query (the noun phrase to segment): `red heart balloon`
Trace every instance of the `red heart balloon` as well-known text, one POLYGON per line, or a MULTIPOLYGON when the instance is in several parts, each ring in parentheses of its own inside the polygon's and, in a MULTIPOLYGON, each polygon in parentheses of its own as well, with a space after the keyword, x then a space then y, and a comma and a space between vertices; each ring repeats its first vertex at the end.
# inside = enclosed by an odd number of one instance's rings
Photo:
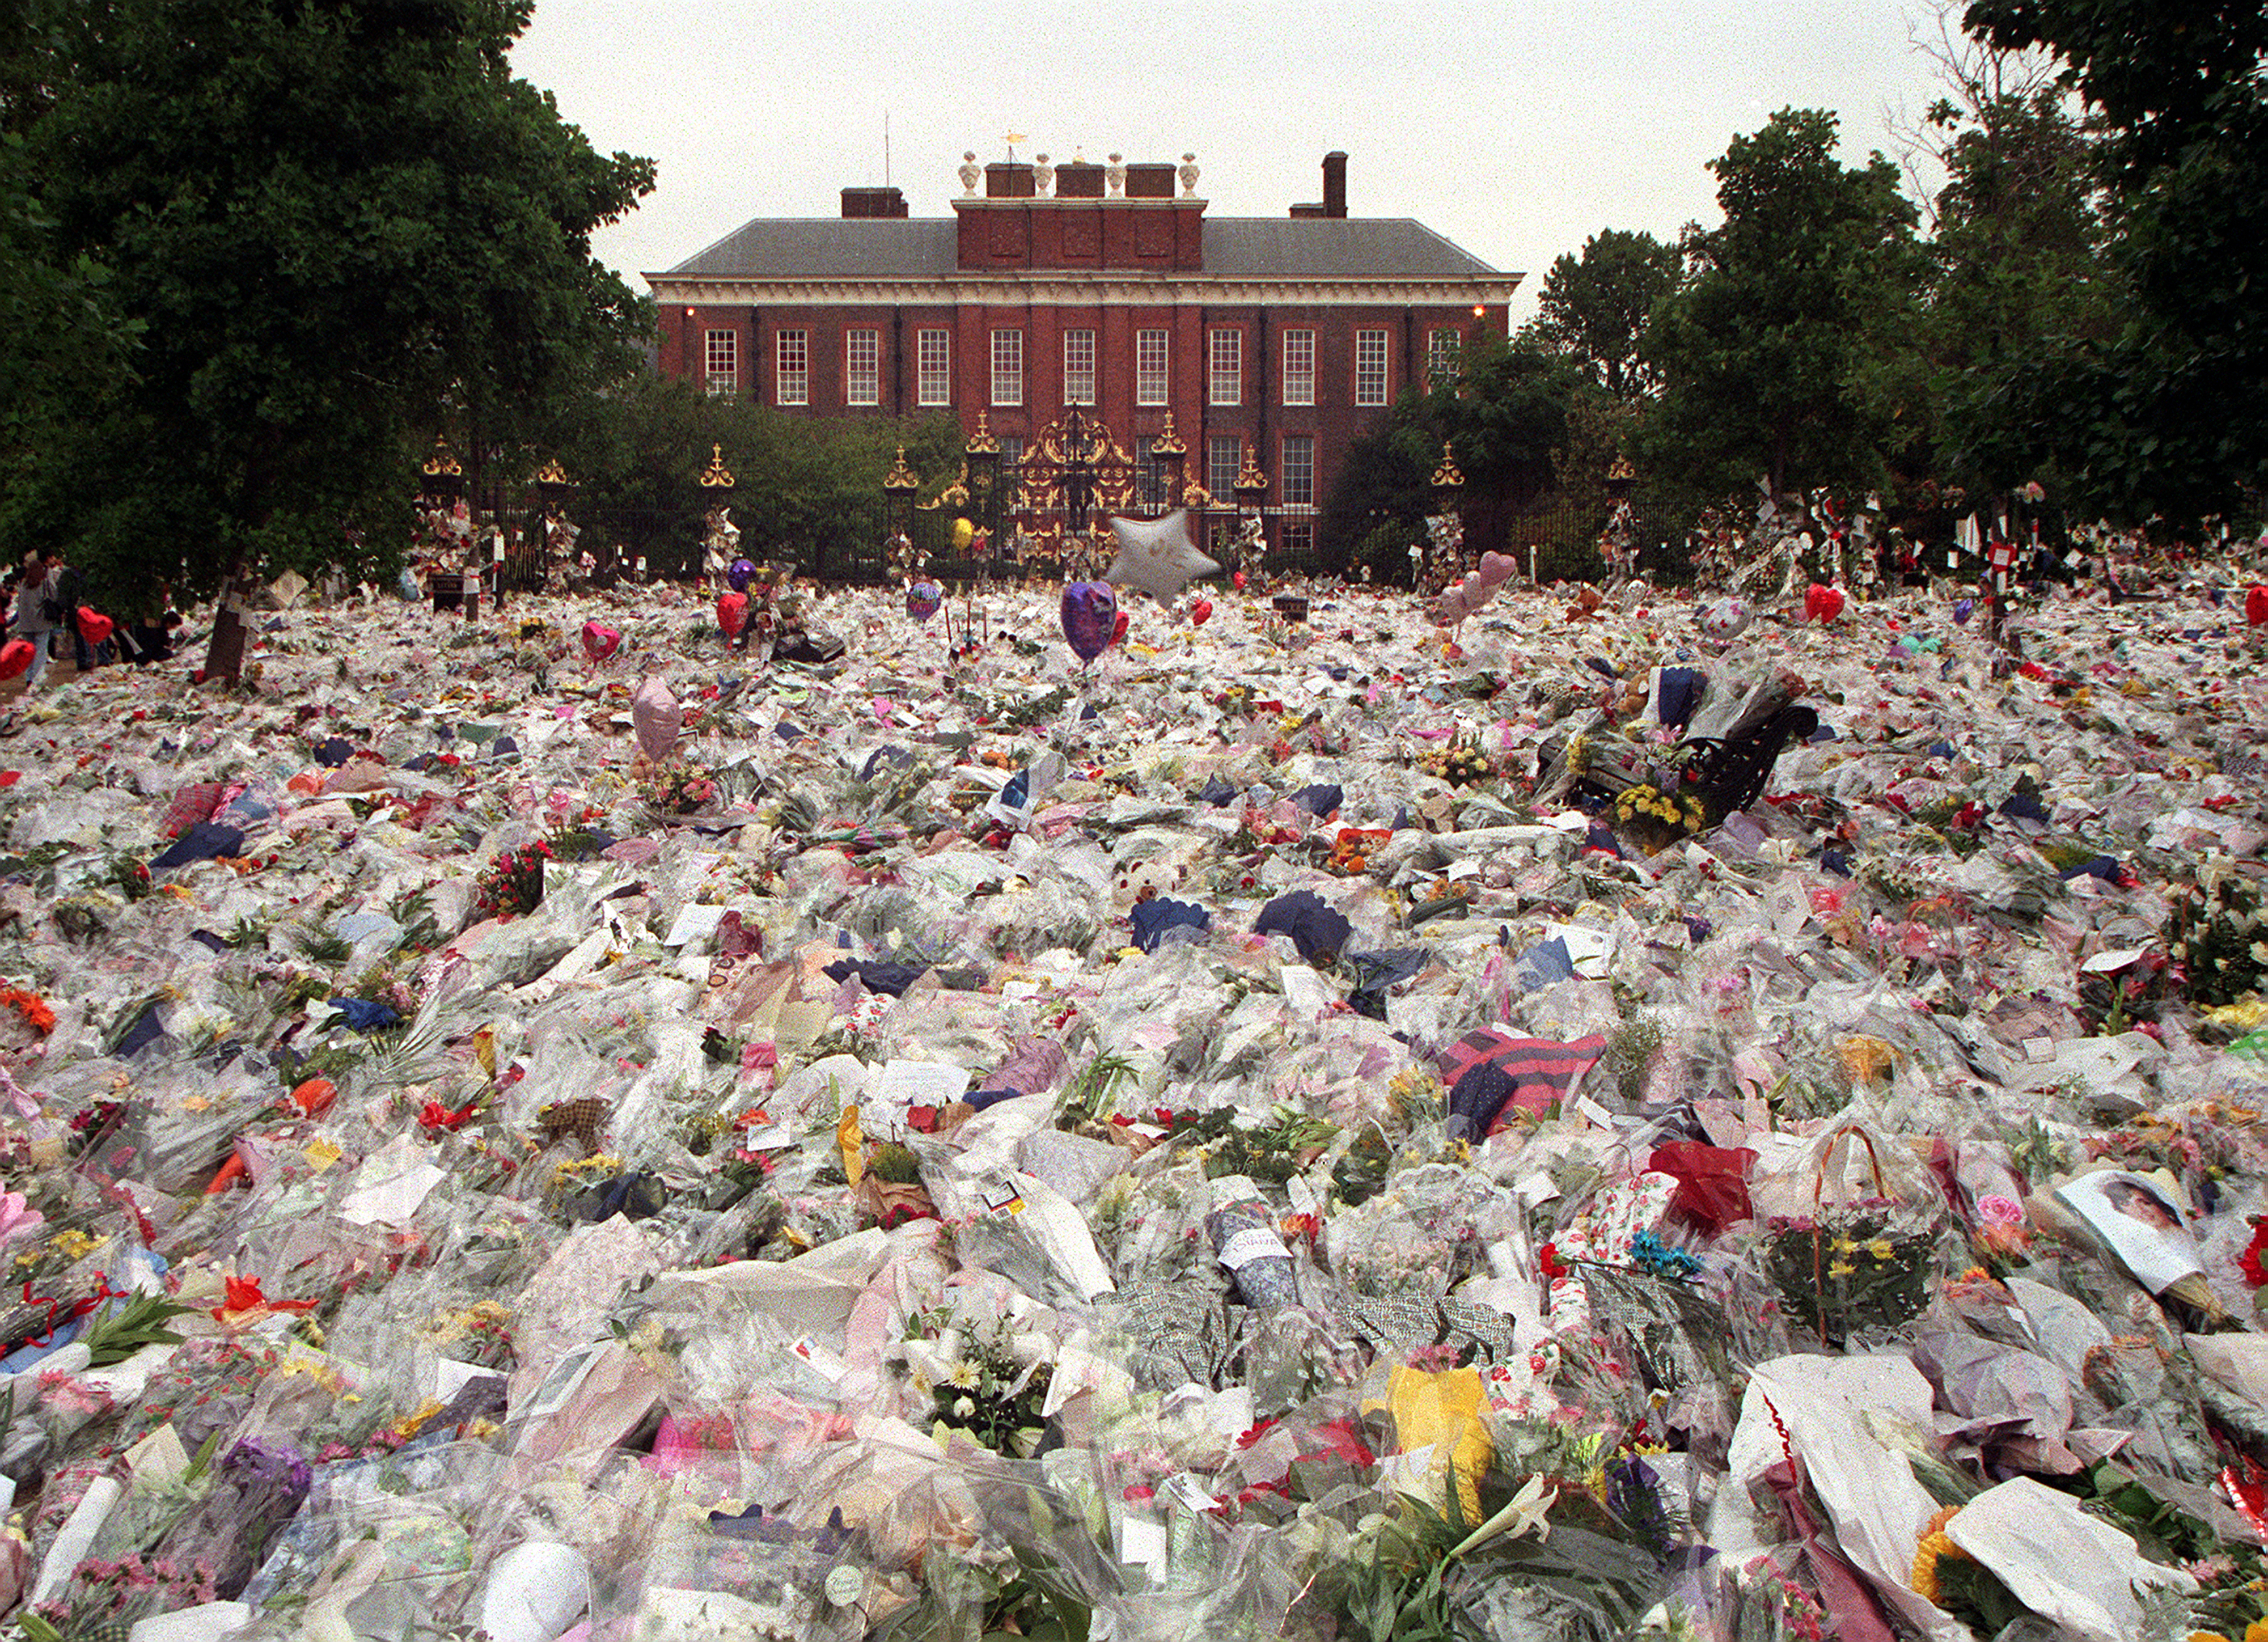
MULTIPOLYGON (((1192 604, 1190 613, 1193 624, 1201 627, 1210 617, 1214 608, 1209 600, 1200 598, 1192 604)), ((2267 593, 2268 590, 2258 590, 2267 593)))
POLYGON ((590 660, 594 663, 603 662, 613 655, 622 644, 622 637, 619 631, 603 626, 595 621, 586 621, 581 630, 581 642, 590 660))
POLYGON ((718 599, 716 608, 717 619, 720 629, 728 638, 737 638, 746 625, 748 606, 747 595, 739 593, 726 593, 718 599))
POLYGON ((2254 626, 2268 625, 2268 585, 2256 585, 2248 590, 2245 600, 2245 614, 2249 624, 2254 626))
POLYGON ((19 677, 27 671, 34 657, 34 645, 27 640, 14 639, 0 646, 0 681, 19 677))
POLYGON ((1112 633, 1111 643, 1115 644, 1123 643, 1129 630, 1130 622, 1127 613, 1122 610, 1116 614, 1112 633))
POLYGON ((1246 573, 1240 570, 1233 572, 1232 578, 1233 585, 1239 592, 1244 591, 1247 585, 1247 579, 1246 573))
POLYGON ((1840 589, 1814 583, 1808 588, 1805 600, 1806 615, 1808 619, 1822 623, 1833 621, 1843 610, 1845 597, 1840 589))
POLYGON ((76 614, 78 630, 85 643, 91 646, 98 646, 110 639, 114 630, 114 623, 111 618, 99 614, 87 607, 79 607, 76 614))

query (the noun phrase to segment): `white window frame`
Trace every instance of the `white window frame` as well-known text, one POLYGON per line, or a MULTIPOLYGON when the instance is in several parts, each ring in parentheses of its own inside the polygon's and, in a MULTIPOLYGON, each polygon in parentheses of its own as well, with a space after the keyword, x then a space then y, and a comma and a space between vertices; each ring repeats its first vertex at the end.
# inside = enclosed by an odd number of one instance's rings
POLYGON ((775 333, 776 388, 775 403, 782 407, 805 406, 809 403, 810 380, 809 332, 804 328, 782 329, 775 333))
POLYGON ((1063 404, 1092 408, 1096 403, 1097 377, 1096 357, 1097 333, 1090 328, 1071 328, 1063 333, 1063 404))
POLYGON ((1206 455, 1205 488, 1219 501, 1226 504, 1233 498, 1234 478, 1241 470, 1243 442, 1240 435, 1229 434, 1213 434, 1209 436, 1206 455))
POLYGON ((1023 333, 1020 328, 1001 328, 990 332, 990 404, 996 407, 1019 407, 1024 403, 1023 333))
POLYGON ((1285 508, 1313 509, 1315 504, 1315 437, 1308 434, 1284 434, 1279 445, 1278 504, 1285 508), (1296 468, 1292 458, 1296 447, 1302 460, 1296 468))
POLYGON ((1286 329, 1283 334, 1282 402, 1287 406, 1313 406, 1315 402, 1315 359, 1316 333, 1312 329, 1286 329))
POLYGON ((1389 367, 1389 332, 1384 328, 1359 329, 1355 334, 1353 374, 1353 403, 1358 407, 1381 407, 1388 404, 1389 367))
POLYGON ((1435 327, 1427 332, 1427 379, 1430 387, 1446 387, 1453 385, 1461 355, 1462 337, 1455 327, 1435 327))
POLYGON ((880 402, 880 331, 873 328, 850 328, 844 332, 844 379, 845 404, 855 407, 879 406, 880 402))
POLYGON ((917 405, 924 407, 950 406, 952 400, 952 332, 942 328, 924 328, 917 330, 917 405))
POLYGON ((1169 332, 1163 328, 1144 328, 1136 333, 1136 404, 1140 407, 1164 407, 1170 402, 1170 350, 1169 332))
POLYGON ((1223 328, 1210 332, 1208 353, 1208 403, 1213 406, 1233 407, 1241 405, 1242 357, 1243 332, 1240 329, 1223 328))
POLYGON ((728 395, 737 392, 739 386, 738 350, 738 331, 731 328, 708 328, 704 337, 704 382, 710 396, 728 395))

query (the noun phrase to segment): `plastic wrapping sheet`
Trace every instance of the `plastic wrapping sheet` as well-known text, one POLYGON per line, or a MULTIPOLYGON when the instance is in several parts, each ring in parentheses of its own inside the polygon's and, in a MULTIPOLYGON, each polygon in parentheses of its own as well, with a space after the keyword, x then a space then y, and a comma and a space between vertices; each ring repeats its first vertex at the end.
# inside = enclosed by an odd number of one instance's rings
MULTIPOLYGON (((307 1459, 311 1487, 245 1587, 262 1633, 345 1638, 486 1624, 514 1642, 593 1634, 964 1635, 1072 1603, 1121 1638, 1276 1624, 1365 1533, 1418 1530, 1396 1489, 1495 1514, 1536 1469, 1557 1491, 1543 1563, 1610 1541, 1615 1557, 1550 1578, 1646 1576, 1719 1625, 1782 1625, 1853 1566, 1919 1631, 1951 1634, 1910 1587, 1918 1527, 1896 1472, 1978 1486, 2012 1468, 2088 1490, 2106 1456, 2154 1499, 2230 1539, 2249 1484, 2228 1449, 2268 1459, 2250 1358, 2259 1074, 2214 1020, 2118 953, 2152 953, 2199 851, 2259 847, 2258 784, 2220 773, 2258 706, 2210 640, 2211 607, 2041 606, 2010 679, 1937 599, 1855 604, 1834 631, 1764 615, 1730 653, 1701 644, 1683 600, 1649 590, 1576 625, 1528 594, 1504 595, 1448 655, 1395 597, 1318 588, 1296 630, 1224 593, 1203 629, 1142 607, 1125 645, 1080 669, 1052 639, 1050 607, 947 674, 891 598, 828 593, 810 615, 851 642, 825 666, 756 666, 666 588, 615 594, 623 656, 600 666, 572 646, 585 609, 535 599, 488 630, 412 609, 382 638, 326 611, 279 612, 257 689, 183 704, 122 673, 18 708, 0 904, 52 1026, 0 1003, 0 1106, 30 1339, 1 1453, 40 1566, 81 1507, 99 1557, 222 1521, 217 1480, 170 1460, 282 1444, 307 1459), (1804 678, 1834 737, 1784 751, 1765 799, 1705 834, 1623 858, 1524 775, 1452 787, 1413 762, 1450 734, 1515 762, 1573 730, 1646 747, 1627 683, 1697 672, 1696 725, 1725 726, 1804 678), (2194 1336, 2091 1253, 2046 1238, 2037 1197, 2094 1148, 2183 1190, 2208 1286, 2242 1332, 2194 1336), (1898 1323, 1826 1334, 1791 1313, 1768 1261, 1774 1217, 1859 1225, 1924 1258, 1924 1293, 1898 1323), (1433 1057, 1477 1027, 1608 1047, 1572 1107, 1461 1149, 1445 1130, 1433 1057), (1358 1400, 1393 1378, 1476 1388, 1488 1462, 1395 1470, 1358 1400), (652 812, 631 696, 652 677, 681 710, 674 755, 719 772, 726 814, 683 824, 652 812), (187 1342, 104 1369, 48 1352, 117 1308, 139 1270, 180 1303, 187 1342), (210 787, 247 854, 136 880, 178 790, 210 787), (504 851, 550 834, 561 846, 533 915, 474 924, 472 881, 504 851), (936 1393, 985 1331, 1034 1400, 984 1431, 936 1393), (1638 1453, 1711 1527, 1719 1587, 1682 1561, 1700 1529, 1644 1523, 1607 1484, 1638 1453), (1254 936, 1268 905, 1305 893, 1348 922, 1337 962, 1254 936), (1139 952, 1129 912, 1145 893, 1204 908, 1204 931, 1139 952), (1678 1147, 1736 1160, 1705 1216, 1676 1211, 1678 1147), (75 714, 101 712, 117 769, 51 756, 75 714), (1267 1296, 1221 1267, 1213 1233, 1269 1238, 1267 1296), (357 1032, 328 1003, 400 997, 402 1027, 357 1032), (1365 953, 1423 954, 1362 1013, 1365 953), (1803 1397, 1808 1375, 1896 1371, 1899 1384, 1803 1397), (106 1506, 94 1444, 145 1458, 106 1506), (1793 1447, 1809 1496, 1764 1477, 1793 1447), (1351 872, 1341 826, 1381 829, 1351 872), (940 1217, 877 1225, 884 1203, 940 1217)), ((2032 1546, 2021 1603, 2078 1635, 2128 1616, 2032 1546)), ((1466 1614, 1506 1635, 1565 1633, 1534 1580, 1466 1614)))

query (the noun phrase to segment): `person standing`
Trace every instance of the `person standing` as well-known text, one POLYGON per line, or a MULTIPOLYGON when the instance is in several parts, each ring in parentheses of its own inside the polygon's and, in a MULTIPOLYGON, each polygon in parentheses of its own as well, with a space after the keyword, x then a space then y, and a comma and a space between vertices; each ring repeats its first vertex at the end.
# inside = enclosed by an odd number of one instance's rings
POLYGON ((37 689, 47 669, 53 637, 58 624, 54 614, 52 564, 44 553, 36 550, 25 557, 17 585, 13 623, 17 635, 33 644, 33 656, 26 674, 26 693, 37 689))

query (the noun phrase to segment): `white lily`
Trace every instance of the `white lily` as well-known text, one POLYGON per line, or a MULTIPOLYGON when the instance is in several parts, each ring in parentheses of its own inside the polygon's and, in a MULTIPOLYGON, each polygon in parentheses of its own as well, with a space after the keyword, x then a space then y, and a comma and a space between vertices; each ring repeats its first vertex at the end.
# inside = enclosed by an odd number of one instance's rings
POLYGON ((1451 1557, 1462 1557, 1491 1540, 1508 1532, 1513 1539, 1522 1536, 1534 1528, 1540 1541, 1549 1537, 1548 1511, 1556 1501, 1557 1489, 1547 1489, 1541 1475, 1532 1475, 1506 1506, 1470 1534, 1449 1553, 1451 1557))

